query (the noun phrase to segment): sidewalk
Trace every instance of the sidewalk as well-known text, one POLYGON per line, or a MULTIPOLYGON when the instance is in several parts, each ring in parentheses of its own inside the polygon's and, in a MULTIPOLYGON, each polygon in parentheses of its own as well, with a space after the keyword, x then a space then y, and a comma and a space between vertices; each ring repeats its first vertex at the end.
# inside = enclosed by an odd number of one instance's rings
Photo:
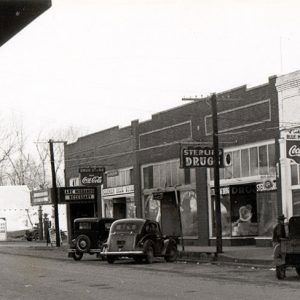
POLYGON ((180 259, 185 259, 190 261, 205 260, 220 262, 246 264, 266 266, 272 266, 273 262, 273 248, 269 247, 243 246, 237 246, 223 247, 223 253, 217 255, 216 251, 216 247, 211 246, 207 247, 203 246, 185 246, 185 251, 182 251, 182 247, 179 245, 180 255, 180 259))
MULTIPOLYGON (((256 266, 271 267, 273 264, 273 249, 270 247, 242 246, 223 247, 223 253, 216 255, 216 247, 194 246, 185 246, 185 251, 182 251, 182 246, 178 245, 179 253, 179 260, 190 262, 205 262, 245 264, 256 266)), ((45 242, 29 242, 22 240, 16 240, 12 241, 0 242, 0 253, 7 253, 19 255, 44 257, 54 259, 66 259, 68 246, 67 243, 63 243, 59 249, 58 247, 49 245, 47 246, 45 242)))

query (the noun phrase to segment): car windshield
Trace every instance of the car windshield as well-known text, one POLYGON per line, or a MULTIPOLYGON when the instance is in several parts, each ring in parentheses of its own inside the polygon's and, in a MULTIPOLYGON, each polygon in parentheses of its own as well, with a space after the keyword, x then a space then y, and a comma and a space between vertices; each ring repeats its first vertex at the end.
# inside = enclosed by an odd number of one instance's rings
POLYGON ((118 223, 113 225, 111 231, 114 232, 130 232, 139 233, 141 231, 142 223, 132 222, 125 222, 121 223, 118 223))

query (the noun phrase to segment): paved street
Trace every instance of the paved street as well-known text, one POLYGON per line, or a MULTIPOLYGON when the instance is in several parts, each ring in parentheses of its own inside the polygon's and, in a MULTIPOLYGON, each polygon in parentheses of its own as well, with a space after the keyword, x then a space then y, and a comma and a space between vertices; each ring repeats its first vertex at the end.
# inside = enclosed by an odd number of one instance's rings
POLYGON ((0 273, 0 299, 86 299, 240 299, 297 299, 300 294, 300 281, 293 269, 287 273, 287 279, 279 282, 275 277, 274 270, 268 269, 258 269, 249 267, 203 264, 167 263, 158 260, 153 265, 136 264, 131 261, 119 261, 112 265, 104 261, 99 261, 93 256, 88 256, 80 262, 75 262, 71 259, 61 257, 57 258, 36 257, 32 256, 0 253, 1 264, 0 273))

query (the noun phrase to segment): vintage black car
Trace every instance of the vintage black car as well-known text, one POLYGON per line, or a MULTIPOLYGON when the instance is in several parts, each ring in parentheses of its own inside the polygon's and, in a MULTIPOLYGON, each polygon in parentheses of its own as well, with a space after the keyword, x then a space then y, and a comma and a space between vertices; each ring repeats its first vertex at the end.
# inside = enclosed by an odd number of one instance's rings
POLYGON ((71 242, 70 248, 68 251, 68 256, 73 258, 75 260, 81 260, 84 253, 93 254, 99 255, 102 250, 103 245, 107 240, 109 233, 110 228, 115 219, 109 218, 102 218, 104 219, 96 218, 78 218, 74 220, 74 238, 71 242))
POLYGON ((289 219, 288 226, 288 234, 287 238, 281 238, 279 243, 275 246, 274 251, 274 263, 276 267, 276 275, 278 279, 284 279, 286 275, 286 269, 289 267, 295 267, 296 272, 300 277, 300 216, 294 216, 289 219))
POLYGON ((178 253, 177 248, 177 240, 176 238, 164 236, 161 231, 159 223, 151 220, 139 219, 121 219, 114 222, 111 227, 108 240, 104 246, 104 250, 102 254, 106 256, 108 263, 112 263, 117 259, 123 257, 128 257, 132 258, 139 263, 145 260, 146 263, 152 263, 155 257, 164 257, 167 262, 174 262, 177 258, 178 253))

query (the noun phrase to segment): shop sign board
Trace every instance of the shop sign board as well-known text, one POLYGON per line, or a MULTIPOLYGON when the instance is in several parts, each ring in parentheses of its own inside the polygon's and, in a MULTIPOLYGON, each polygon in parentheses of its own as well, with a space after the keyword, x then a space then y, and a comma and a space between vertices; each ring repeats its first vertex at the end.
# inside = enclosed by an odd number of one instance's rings
MULTIPOLYGON (((210 168, 214 167, 215 163, 214 162, 214 149, 211 147, 202 147, 198 145, 182 145, 181 148, 180 163, 180 167, 183 168, 188 168, 203 167, 210 168)), ((219 149, 219 166, 224 168, 223 149, 219 149)))
POLYGON ((30 192, 31 201, 31 205, 33 206, 46 205, 53 205, 51 189, 43 189, 41 190, 35 190, 30 192))
POLYGON ((119 175, 119 171, 117 170, 110 170, 106 172, 107 177, 115 177, 119 175))
POLYGON ((292 139, 290 140, 286 140, 286 157, 293 160, 298 164, 300 164, 300 139, 292 139))
POLYGON ((0 218, 0 241, 6 241, 7 239, 7 231, 6 218, 0 218))
POLYGON ((134 191, 134 185, 126 185, 128 186, 124 186, 109 188, 105 189, 104 188, 102 192, 103 196, 111 196, 123 194, 133 193, 134 191))
POLYGON ((80 181, 82 185, 87 186, 98 186, 102 184, 105 170, 105 168, 101 167, 84 167, 86 168, 81 168, 79 169, 80 177, 80 181))
POLYGON ((85 202, 95 202, 97 199, 97 188, 95 187, 62 187, 58 188, 58 202, 62 204, 66 203, 85 202))

